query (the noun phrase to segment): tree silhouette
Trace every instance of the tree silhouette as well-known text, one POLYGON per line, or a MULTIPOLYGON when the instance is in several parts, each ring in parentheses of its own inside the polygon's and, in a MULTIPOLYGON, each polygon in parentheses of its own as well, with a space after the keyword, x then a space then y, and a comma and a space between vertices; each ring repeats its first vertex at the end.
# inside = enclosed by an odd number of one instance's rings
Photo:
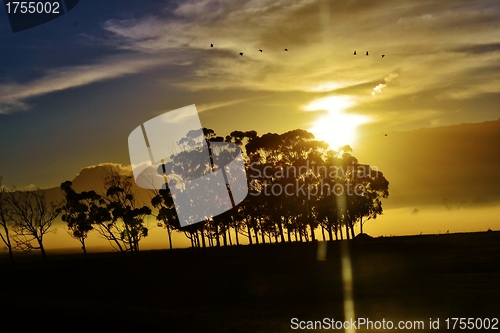
POLYGON ((169 189, 168 187, 155 192, 156 195, 151 199, 152 206, 158 209, 158 213, 156 217, 158 221, 158 226, 164 227, 167 231, 169 242, 169 246, 171 250, 173 248, 172 241, 172 231, 180 229, 180 224, 176 212, 173 200, 169 189))
POLYGON ((317 216, 317 220, 322 228, 322 230, 326 230, 329 236, 329 240, 333 240, 333 234, 335 234, 335 239, 338 240, 339 236, 338 234, 341 229, 341 220, 337 205, 336 196, 326 195, 320 198, 317 203, 316 208, 317 216))
POLYGON ((261 221, 267 221, 267 232, 278 232, 278 238, 281 242, 285 242, 284 230, 288 230, 288 240, 291 240, 290 233, 294 233, 297 240, 315 240, 314 230, 317 226, 317 222, 314 216, 314 204, 315 198, 310 199, 309 191, 317 185, 319 179, 312 169, 322 163, 328 147, 326 143, 315 140, 313 135, 307 131, 298 129, 280 135, 268 133, 254 139, 246 145, 246 149, 251 165, 249 176, 249 183, 254 182, 254 188, 259 196, 267 195, 262 211, 267 213, 261 217, 261 221), (275 222, 275 230, 269 226, 269 220, 275 222), (278 194, 273 189, 278 189, 278 194))
POLYGON ((206 239, 210 245, 220 246, 221 237, 224 244, 232 244, 230 229, 234 223, 234 217, 229 215, 218 216, 231 209, 231 214, 236 214, 239 210, 233 209, 235 203, 241 201, 244 189, 238 185, 242 182, 230 182, 238 174, 238 170, 231 164, 236 158, 240 158, 240 151, 237 146, 242 139, 235 137, 225 137, 217 136, 213 130, 204 128, 187 132, 176 144, 179 148, 162 162, 157 168, 157 173, 165 177, 165 183, 162 190, 157 191, 152 201, 153 206, 159 209, 159 213, 157 217, 167 229, 170 241, 171 230, 177 228, 184 233, 190 239, 193 246, 206 246, 206 239), (177 218, 173 218, 176 212, 177 218), (239 143, 230 142, 233 140, 239 143))
POLYGON ((102 206, 104 202, 103 198, 94 191, 88 191, 77 193, 73 190, 71 181, 66 181, 60 185, 66 200, 59 209, 62 219, 67 225, 71 236, 80 242, 85 258, 87 254, 86 245, 85 241, 88 235, 88 233, 94 229, 94 225, 99 225, 111 220, 111 216, 108 210, 102 206))
POLYGON ((38 189, 33 191, 12 191, 7 193, 5 200, 8 206, 8 216, 13 222, 13 229, 15 233, 13 238, 17 248, 23 251, 27 252, 33 249, 39 249, 45 262, 47 259, 43 241, 44 236, 48 232, 59 213, 56 204, 52 203, 47 203, 44 191, 38 189))
POLYGON ((350 230, 352 238, 355 238, 354 225, 359 222, 360 224, 360 233, 363 233, 362 227, 365 222, 371 219, 374 219, 383 212, 381 198, 387 198, 389 194, 388 189, 389 183, 382 173, 377 170, 373 170, 370 166, 358 164, 358 160, 352 156, 350 147, 344 147, 344 152, 342 158, 345 167, 348 172, 344 180, 348 182, 352 186, 352 190, 356 193, 352 193, 345 198, 344 217, 346 225, 350 230))
POLYGON ((132 188, 131 176, 123 175, 111 168, 107 176, 104 180, 105 186, 105 195, 103 198, 106 207, 109 211, 111 215, 111 220, 108 224, 104 223, 99 224, 101 232, 107 238, 113 240, 121 251, 139 252, 139 241, 148 235, 148 229, 144 221, 144 217, 151 214, 151 209, 147 206, 139 206, 136 200, 136 196, 132 188), (118 243, 122 242, 123 246, 118 243))
MULTIPOLYGON (((258 136, 256 131, 234 131, 225 137, 217 136, 214 130, 203 128, 204 138, 200 137, 200 131, 190 131, 178 144, 191 148, 179 152, 158 168, 158 173, 166 175, 168 182, 163 190, 158 191, 152 201, 153 206, 158 209, 157 218, 167 230, 170 244, 172 232, 176 230, 184 233, 195 247, 233 245, 232 231, 239 245, 239 234, 246 236, 250 244, 271 242, 316 241, 315 233, 319 226, 324 238, 334 239, 355 238, 354 226, 359 223, 361 232, 364 223, 382 213, 382 199, 388 197, 388 182, 380 171, 371 170, 369 166, 359 164, 348 145, 337 151, 330 150, 326 142, 316 140, 310 132, 299 129, 280 134, 270 133, 258 136), (185 214, 189 207, 175 207, 171 189, 217 170, 230 161, 232 154, 220 143, 232 143, 240 147, 246 168, 248 195, 239 205, 215 216, 205 218, 203 222, 181 227, 177 217, 180 211, 185 214), (339 187, 343 193, 335 192, 339 187)), ((221 204, 218 192, 208 186, 208 188, 190 188, 193 192, 205 194, 203 196, 191 197, 191 202, 208 207, 221 204)), ((228 192, 234 190, 228 186, 228 192)))
POLYGON ((4 197, 6 190, 2 185, 2 176, 0 176, 0 227, 4 230, 0 230, 0 237, 3 242, 7 248, 9 253, 10 262, 14 264, 13 247, 10 237, 9 230, 12 226, 11 225, 12 221, 8 218, 8 210, 4 202, 4 197))

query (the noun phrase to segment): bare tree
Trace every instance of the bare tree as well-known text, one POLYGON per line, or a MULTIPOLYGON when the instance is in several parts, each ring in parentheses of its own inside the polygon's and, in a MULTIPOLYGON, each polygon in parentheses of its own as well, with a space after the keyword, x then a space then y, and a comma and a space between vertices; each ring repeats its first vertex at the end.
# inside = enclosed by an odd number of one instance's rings
POLYGON ((13 247, 10 238, 9 229, 12 221, 8 218, 6 206, 4 206, 4 197, 5 189, 1 184, 4 177, 0 176, 0 226, 2 230, 0 230, 0 237, 3 242, 7 248, 9 252, 10 262, 12 263, 14 262, 13 251, 13 247))
POLYGON ((40 250, 44 261, 46 261, 46 254, 43 242, 44 235, 48 232, 59 213, 57 207, 54 203, 47 203, 44 191, 38 189, 34 191, 9 191, 4 199, 8 208, 8 217, 12 220, 14 235, 13 239, 16 245, 16 247, 26 252, 36 249, 40 250))

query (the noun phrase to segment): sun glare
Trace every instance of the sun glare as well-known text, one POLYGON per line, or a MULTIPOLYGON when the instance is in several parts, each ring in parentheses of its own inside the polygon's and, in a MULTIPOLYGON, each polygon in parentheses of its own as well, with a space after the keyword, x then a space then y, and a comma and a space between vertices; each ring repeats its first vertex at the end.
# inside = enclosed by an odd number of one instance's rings
POLYGON ((348 144, 351 145, 355 142, 357 133, 357 126, 369 122, 369 117, 360 115, 348 114, 344 111, 355 104, 349 97, 343 96, 332 96, 313 101, 304 108, 307 111, 327 111, 327 114, 318 118, 309 130, 315 135, 316 139, 326 141, 332 150, 348 144))

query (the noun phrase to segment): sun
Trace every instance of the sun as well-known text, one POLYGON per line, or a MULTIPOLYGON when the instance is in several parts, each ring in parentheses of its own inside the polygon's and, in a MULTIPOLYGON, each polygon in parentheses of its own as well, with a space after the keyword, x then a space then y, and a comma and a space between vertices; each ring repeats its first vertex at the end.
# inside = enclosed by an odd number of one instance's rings
POLYGON ((343 96, 331 96, 313 101, 303 108, 307 111, 327 111, 326 115, 320 117, 314 122, 309 130, 315 135, 316 139, 324 141, 328 143, 330 148, 335 150, 345 145, 351 145, 355 142, 357 134, 357 127, 362 124, 369 122, 370 118, 366 116, 349 114, 344 111, 355 104, 349 97, 343 96))

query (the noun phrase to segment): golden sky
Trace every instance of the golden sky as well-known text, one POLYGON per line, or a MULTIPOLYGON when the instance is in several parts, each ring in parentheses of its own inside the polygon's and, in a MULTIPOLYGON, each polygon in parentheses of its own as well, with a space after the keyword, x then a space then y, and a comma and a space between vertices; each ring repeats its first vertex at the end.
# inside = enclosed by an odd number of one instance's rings
POLYGON ((1 57, 0 98, 0 132, 2 164, 0 168, 6 183, 18 186, 56 187, 62 180, 71 178, 83 167, 106 162, 129 164, 126 138, 133 128, 156 115, 187 105, 196 104, 201 115, 202 125, 213 128, 222 136, 236 129, 278 133, 297 128, 312 130, 317 136, 327 140, 328 125, 350 132, 341 137, 357 136, 498 119, 500 50, 499 5, 498 1, 330 1, 326 0, 282 1, 259 0, 249 1, 204 0, 176 2, 154 1, 138 4, 132 1, 92 3, 83 3, 61 18, 33 29, 13 34, 5 21, 0 26, 1 57))
MULTIPOLYGON (((460 163, 461 149, 452 149, 456 135, 467 137, 468 127, 457 127, 453 138, 440 132, 423 143, 407 132, 419 129, 498 120, 500 116, 500 5, 499 1, 381 0, 314 0, 292 1, 259 0, 237 1, 206 0, 194 1, 85 1, 60 18, 38 27, 13 34, 6 19, 0 21, 0 172, 6 185, 22 188, 49 188, 74 178, 82 168, 108 162, 129 165, 127 137, 134 128, 157 115, 196 103, 202 124, 223 136, 234 130, 256 130, 261 134, 303 128, 334 145, 350 143, 361 161, 389 171, 388 178, 396 192, 389 200, 404 201, 399 189, 414 182, 415 172, 399 172, 401 162, 414 151, 425 151, 428 159, 445 156, 450 165, 460 163), (390 140, 397 132, 397 146, 383 146, 386 132, 390 140)), ((480 151, 473 172, 489 171, 496 162, 490 155, 496 151, 496 139, 482 136, 480 140, 463 141, 469 152, 480 151)), ((452 172, 440 186, 453 188, 462 173, 452 172)), ((423 185, 418 192, 418 203, 426 196, 423 185)), ((466 174, 470 164, 456 166, 466 174)), ((425 161, 423 168, 431 169, 432 162, 425 161)), ((420 160, 414 160, 414 167, 418 172, 420 160)))

